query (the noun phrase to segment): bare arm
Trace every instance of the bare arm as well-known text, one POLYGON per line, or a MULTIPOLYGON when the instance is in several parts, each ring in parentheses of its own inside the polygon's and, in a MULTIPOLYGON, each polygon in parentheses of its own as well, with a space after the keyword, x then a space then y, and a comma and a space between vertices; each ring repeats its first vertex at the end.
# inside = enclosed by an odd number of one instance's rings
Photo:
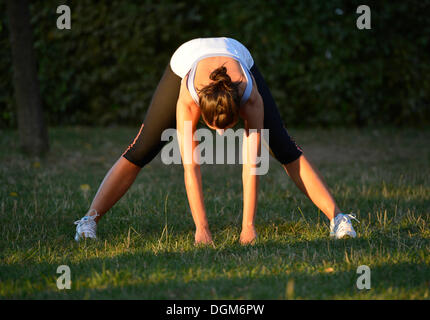
POLYGON ((259 176, 254 173, 257 166, 257 157, 260 153, 261 139, 261 129, 263 129, 264 123, 264 110, 262 98, 257 92, 249 101, 246 106, 246 110, 244 116, 245 128, 242 153, 243 155, 243 168, 242 172, 243 188, 243 212, 242 231, 240 241, 243 245, 252 242, 256 237, 255 227, 254 222, 257 208, 258 194, 259 176))
POLYGON ((178 141, 184 169, 184 178, 187 195, 194 222, 196 226, 195 242, 207 244, 212 242, 212 238, 209 229, 204 203, 202 188, 202 182, 200 166, 195 160, 193 156, 195 148, 198 147, 198 142, 193 140, 193 136, 200 116, 200 110, 191 102, 187 98, 183 98, 186 93, 183 92, 186 88, 181 88, 181 92, 177 107, 177 127, 178 141))

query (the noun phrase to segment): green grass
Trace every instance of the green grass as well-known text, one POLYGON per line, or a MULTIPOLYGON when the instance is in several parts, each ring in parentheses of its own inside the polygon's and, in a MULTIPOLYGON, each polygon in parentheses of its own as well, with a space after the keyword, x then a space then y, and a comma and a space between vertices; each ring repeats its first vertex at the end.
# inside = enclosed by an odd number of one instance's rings
POLYGON ((194 227, 186 198, 182 167, 178 165, 166 166, 156 159, 142 171, 132 188, 102 220, 98 229, 99 241, 74 243, 75 221, 85 213, 103 177, 137 132, 137 128, 92 128, 74 127, 50 129, 51 151, 46 158, 27 158, 17 151, 17 133, 12 130, 0 133, 0 299, 31 299, 283 299, 429 299, 430 271, 430 130, 384 129, 289 130, 322 174, 343 210, 355 212, 361 223, 354 223, 359 238, 338 241, 329 239, 328 220, 294 185, 276 161, 272 161, 269 173, 261 178, 259 205, 256 223, 259 237, 254 247, 238 245, 241 221, 242 198, 241 166, 206 165, 202 167, 205 202, 216 247, 194 247, 194 227), (58 290, 56 286, 56 268, 64 264, 70 266, 72 274, 72 290, 58 290), (357 267, 364 264, 371 268, 372 289, 360 291, 356 287, 357 267), (79 187, 87 183, 91 190, 85 191, 79 187))

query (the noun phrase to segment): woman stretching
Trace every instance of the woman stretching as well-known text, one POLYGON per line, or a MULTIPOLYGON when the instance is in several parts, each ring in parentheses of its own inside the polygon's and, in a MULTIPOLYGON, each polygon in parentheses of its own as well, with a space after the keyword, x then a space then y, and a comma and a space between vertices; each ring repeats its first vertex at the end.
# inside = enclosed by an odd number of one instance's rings
POLYGON ((167 142, 160 139, 163 131, 170 128, 176 128, 181 156, 183 161, 185 185, 190 208, 196 228, 195 237, 195 244, 208 244, 212 242, 203 199, 201 173, 199 165, 192 156, 197 145, 190 134, 185 134, 185 123, 191 124, 193 135, 201 116, 207 126, 222 135, 223 130, 233 127, 242 117, 244 125, 243 152, 245 156, 242 173, 243 187, 243 216, 240 243, 245 244, 253 242, 257 236, 254 223, 257 207, 259 176, 252 173, 256 166, 255 156, 260 152, 261 129, 269 129, 269 147, 272 154, 281 164, 289 176, 297 186, 330 220, 330 236, 337 238, 357 236, 349 219, 355 216, 342 213, 322 179, 297 145, 290 137, 284 125, 275 102, 259 70, 247 48, 235 39, 223 38, 200 38, 191 40, 181 45, 174 53, 157 87, 139 132, 134 140, 105 176, 86 216, 76 222, 76 240, 86 237, 96 239, 96 227, 99 220, 125 193, 130 187, 141 169, 155 157, 167 142))

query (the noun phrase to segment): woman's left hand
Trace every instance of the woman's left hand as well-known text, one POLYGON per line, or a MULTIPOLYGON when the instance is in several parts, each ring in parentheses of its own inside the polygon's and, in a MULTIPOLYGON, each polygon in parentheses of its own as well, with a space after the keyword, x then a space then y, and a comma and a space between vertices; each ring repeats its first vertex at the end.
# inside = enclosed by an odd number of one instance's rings
POLYGON ((242 230, 240 237, 240 243, 243 245, 249 244, 253 243, 256 239, 257 238, 257 234, 254 226, 250 227, 243 227, 242 230))

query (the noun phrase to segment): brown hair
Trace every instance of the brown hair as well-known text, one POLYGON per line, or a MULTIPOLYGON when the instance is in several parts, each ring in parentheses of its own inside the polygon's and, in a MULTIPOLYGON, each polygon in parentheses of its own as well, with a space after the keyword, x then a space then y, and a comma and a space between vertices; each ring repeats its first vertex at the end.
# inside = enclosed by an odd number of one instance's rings
POLYGON ((238 121, 239 113, 240 99, 238 89, 240 82, 233 82, 228 74, 225 66, 221 66, 212 72, 209 77, 213 82, 199 90, 199 102, 203 119, 209 125, 222 129, 233 125, 238 121))

